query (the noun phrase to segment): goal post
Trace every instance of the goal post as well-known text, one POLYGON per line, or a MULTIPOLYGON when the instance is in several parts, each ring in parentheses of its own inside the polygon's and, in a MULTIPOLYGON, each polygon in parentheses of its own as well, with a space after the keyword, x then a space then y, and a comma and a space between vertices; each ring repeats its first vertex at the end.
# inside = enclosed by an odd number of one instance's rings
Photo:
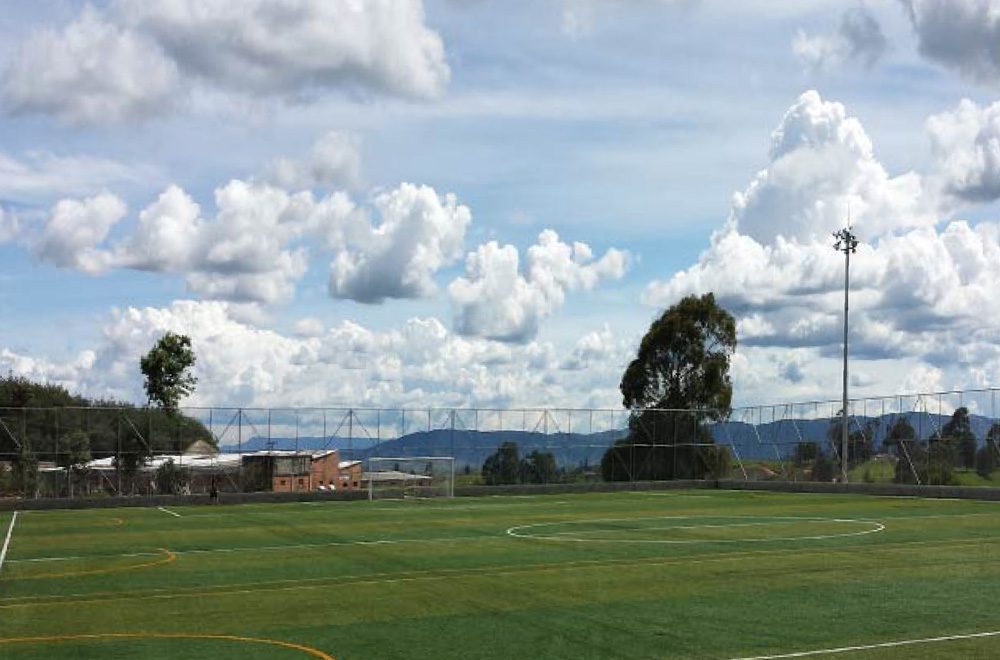
POLYGON ((455 477, 454 458, 443 456, 380 457, 369 457, 363 479, 367 484, 369 500, 440 497, 453 497, 455 477))

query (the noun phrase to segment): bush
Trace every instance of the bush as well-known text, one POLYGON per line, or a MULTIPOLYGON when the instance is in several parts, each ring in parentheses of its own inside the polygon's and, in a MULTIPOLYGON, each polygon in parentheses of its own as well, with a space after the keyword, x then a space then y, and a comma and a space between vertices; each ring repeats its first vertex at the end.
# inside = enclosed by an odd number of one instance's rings
POLYGON ((812 471, 812 477, 814 481, 821 482, 832 482, 836 473, 834 462, 825 455, 819 454, 813 464, 812 471))
POLYGON ((990 479, 992 473, 996 468, 996 449, 988 444, 976 451, 975 458, 975 469, 978 474, 985 479, 990 479))
POLYGON ((169 459, 156 469, 155 480, 157 492, 161 494, 179 494, 188 480, 186 472, 181 468, 176 465, 172 459, 169 459))

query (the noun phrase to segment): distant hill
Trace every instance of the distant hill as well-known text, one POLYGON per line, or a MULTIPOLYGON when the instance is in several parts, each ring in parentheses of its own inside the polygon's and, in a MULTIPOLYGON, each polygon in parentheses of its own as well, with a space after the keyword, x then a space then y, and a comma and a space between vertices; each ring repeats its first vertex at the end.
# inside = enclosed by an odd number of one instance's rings
MULTIPOLYGON (((780 420, 755 426, 741 422, 724 422, 712 426, 713 437, 717 443, 725 445, 733 444, 742 458, 770 459, 791 457, 797 442, 818 442, 822 447, 826 444, 831 423, 830 419, 800 420, 780 420)), ((873 423, 873 446, 878 451, 892 426, 899 417, 904 417, 914 429, 919 439, 926 440, 950 420, 950 415, 941 415, 922 412, 908 412, 901 414, 890 414, 873 417, 854 417, 851 429, 852 433, 873 423)), ((969 415, 970 425, 980 444, 984 443, 984 437, 995 420, 977 415, 969 415)))
POLYGON ((41 461, 57 460, 61 441, 71 434, 78 433, 86 435, 92 458, 104 458, 120 452, 145 452, 147 446, 154 452, 178 452, 199 439, 215 446, 216 439, 201 422, 182 413, 171 417, 158 408, 139 407, 125 401, 93 399, 69 392, 65 387, 57 384, 36 382, 24 377, 11 374, 0 378, 0 448, 0 456, 17 454, 20 446, 28 447, 41 461))
MULTIPOLYGON (((301 449, 306 450, 339 449, 345 459, 364 460, 371 457, 453 456, 459 469, 468 466, 477 469, 503 442, 516 442, 522 456, 535 450, 553 453, 561 467, 575 467, 585 465, 598 466, 604 453, 615 441, 627 434, 626 428, 590 434, 580 433, 549 433, 518 431, 477 431, 441 429, 417 432, 377 443, 367 438, 319 437, 273 438, 251 437, 239 447, 244 451, 301 449)), ((712 424, 710 429, 716 443, 731 447, 744 459, 784 459, 791 456, 797 443, 813 441, 825 446, 830 426, 830 419, 801 420, 779 420, 756 425, 735 421, 712 424)), ((903 414, 922 439, 926 439, 948 422, 951 416, 914 412, 903 414)), ((854 420, 861 427, 875 421, 873 443, 878 451, 889 429, 900 415, 886 415, 878 417, 859 417, 854 420)), ((981 443, 993 421, 986 417, 970 415, 971 426, 981 443)), ((222 451, 237 451, 237 445, 226 445, 222 451)))
POLYGON ((369 441, 358 438, 351 439, 339 437, 303 436, 298 438, 253 436, 247 439, 241 444, 229 444, 221 446, 220 450, 224 452, 244 452, 270 450, 296 450, 315 451, 331 449, 346 450, 352 447, 360 447, 373 444, 369 441))

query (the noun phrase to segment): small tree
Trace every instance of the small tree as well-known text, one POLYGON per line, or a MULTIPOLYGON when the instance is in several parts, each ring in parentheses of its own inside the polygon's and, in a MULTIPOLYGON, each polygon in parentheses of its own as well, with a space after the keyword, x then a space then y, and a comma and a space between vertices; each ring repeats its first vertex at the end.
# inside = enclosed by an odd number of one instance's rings
POLYGON ((520 480, 521 465, 517 443, 508 441, 501 444, 497 451, 486 459, 482 468, 482 475, 486 485, 517 484, 520 480))
POLYGON ((990 479, 993 471, 996 469, 996 450, 988 444, 977 451, 975 457, 975 469, 978 475, 986 479, 990 479))
POLYGON ((38 461, 35 455, 28 447, 22 446, 12 461, 12 480, 15 490, 25 497, 35 497, 38 486, 38 461))
POLYGON ((65 451, 61 452, 57 457, 57 464, 67 470, 69 495, 72 497, 74 493, 74 484, 84 479, 87 472, 86 465, 91 459, 90 438, 88 434, 82 430, 75 430, 64 438, 65 451))
POLYGON ((968 409, 964 406, 956 409, 949 421, 943 425, 939 433, 932 440, 950 446, 953 457, 953 462, 956 467, 970 468, 974 466, 977 443, 975 436, 972 430, 968 409))
POLYGON ((905 441, 905 452, 901 454, 896 466, 894 478, 895 483, 919 483, 925 485, 950 485, 954 483, 953 470, 955 455, 953 447, 943 442, 933 442, 928 445, 922 443, 905 441))
POLYGON ((836 469, 832 460, 823 453, 819 453, 814 460, 812 468, 812 480, 818 482, 831 482, 836 474, 836 469))
POLYGON ((977 473, 986 479, 990 479, 992 472, 996 469, 1000 455, 1000 423, 994 423, 987 432, 985 440, 985 446, 979 449, 976 454, 975 463, 977 473))
POLYGON ((189 371, 195 365, 195 356, 191 348, 191 340, 187 336, 167 332, 140 361, 140 367, 145 379, 144 385, 149 401, 158 405, 171 415, 176 413, 180 399, 192 393, 197 380, 189 371))
POLYGON ((554 455, 550 452, 542 452, 535 450, 526 456, 522 463, 522 481, 525 483, 549 483, 557 480, 559 472, 554 455))
POLYGON ((818 443, 811 441, 797 443, 794 450, 793 457, 793 461, 796 466, 803 466, 811 462, 815 461, 819 454, 819 448, 818 443))
MULTIPOLYGON (((851 431, 848 436, 848 465, 853 466, 869 460, 874 455, 873 444, 873 439, 875 431, 875 422, 871 421, 866 424, 864 428, 851 431)), ((831 419, 828 431, 828 439, 830 443, 837 451, 841 450, 843 420, 839 417, 831 419)))
POLYGON ((901 439, 897 441, 898 457, 894 473, 894 482, 906 484, 926 483, 927 450, 923 444, 913 440, 901 439))
POLYGON ((899 416, 890 428, 885 440, 883 442, 883 447, 891 453, 902 455, 902 443, 915 440, 916 436, 915 430, 905 416, 899 416))
POLYGON ((173 459, 169 459, 157 468, 155 475, 155 480, 157 492, 163 494, 176 494, 180 492, 183 487, 187 482, 187 475, 185 471, 174 463, 173 459))

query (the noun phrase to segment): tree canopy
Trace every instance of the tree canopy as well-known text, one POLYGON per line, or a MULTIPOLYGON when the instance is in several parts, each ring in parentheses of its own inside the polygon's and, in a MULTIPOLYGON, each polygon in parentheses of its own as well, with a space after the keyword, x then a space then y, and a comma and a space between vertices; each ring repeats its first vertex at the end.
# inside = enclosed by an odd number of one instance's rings
POLYGON ((196 359, 188 336, 168 332, 160 338, 149 352, 141 358, 140 367, 145 378, 144 385, 149 401, 157 404, 169 414, 176 413, 181 398, 193 392, 197 379, 188 371, 194 366, 196 359))
POLYGON ((528 484, 551 483, 559 480, 560 473, 553 454, 549 452, 533 451, 524 458, 520 457, 518 444, 514 442, 508 441, 502 443, 494 453, 487 457, 482 467, 481 473, 485 483, 489 485, 516 484, 521 483, 528 484))
POLYGON ((718 419, 728 414, 732 397, 732 385, 729 373, 729 361, 737 345, 735 320, 727 311, 717 305, 712 292, 701 296, 688 296, 667 310, 653 322, 641 341, 637 356, 627 367, 620 385, 624 406, 629 409, 652 408, 687 410, 695 409, 708 410, 718 419))
POLYGON ((653 322, 641 341, 636 357, 625 370, 620 386, 624 405, 633 411, 629 419, 629 435, 615 443, 602 457, 602 474, 606 480, 701 478, 709 474, 721 476, 728 471, 729 457, 726 449, 714 445, 707 423, 727 417, 730 408, 733 388, 729 373, 730 360, 737 344, 735 320, 726 310, 717 305, 713 293, 700 296, 688 296, 669 308, 653 322))

